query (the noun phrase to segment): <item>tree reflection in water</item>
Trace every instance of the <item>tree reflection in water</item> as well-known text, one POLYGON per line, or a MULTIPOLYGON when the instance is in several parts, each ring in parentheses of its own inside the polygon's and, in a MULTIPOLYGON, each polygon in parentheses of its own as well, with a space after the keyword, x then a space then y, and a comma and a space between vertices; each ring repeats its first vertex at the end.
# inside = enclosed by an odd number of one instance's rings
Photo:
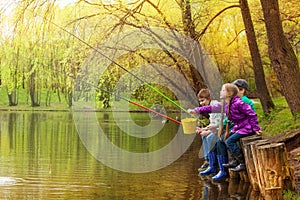
POLYGON ((206 178, 201 177, 198 184, 203 185, 203 200, 216 200, 225 199, 248 200, 252 200, 263 199, 261 196, 259 192, 253 191, 251 186, 250 183, 236 178, 233 178, 217 182, 213 181, 209 178, 204 179, 206 178))

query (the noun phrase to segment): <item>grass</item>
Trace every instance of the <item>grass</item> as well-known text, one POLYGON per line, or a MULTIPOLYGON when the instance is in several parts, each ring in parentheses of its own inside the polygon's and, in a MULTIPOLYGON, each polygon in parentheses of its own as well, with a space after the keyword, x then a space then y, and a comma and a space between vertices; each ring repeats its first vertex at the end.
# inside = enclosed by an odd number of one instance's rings
POLYGON ((295 192, 288 190, 289 191, 284 191, 283 194, 284 200, 300 200, 300 196, 295 193, 295 192))
POLYGON ((291 132, 291 131, 300 129, 300 120, 299 118, 297 119, 292 115, 290 110, 284 97, 281 97, 277 98, 273 98, 273 101, 275 105, 275 107, 268 116, 263 115, 263 111, 260 103, 256 104, 258 117, 259 119, 259 123, 262 129, 265 136, 273 136, 286 132, 291 132))

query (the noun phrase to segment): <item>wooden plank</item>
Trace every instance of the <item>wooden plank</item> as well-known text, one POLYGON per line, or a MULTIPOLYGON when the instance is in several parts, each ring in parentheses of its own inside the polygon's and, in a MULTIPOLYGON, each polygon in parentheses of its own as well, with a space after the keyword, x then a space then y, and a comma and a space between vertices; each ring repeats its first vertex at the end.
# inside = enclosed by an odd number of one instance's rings
POLYGON ((255 135, 257 134, 250 136, 249 136, 242 138, 241 137, 241 141, 242 147, 246 145, 251 142, 258 140, 261 140, 262 138, 262 136, 260 135, 255 135))

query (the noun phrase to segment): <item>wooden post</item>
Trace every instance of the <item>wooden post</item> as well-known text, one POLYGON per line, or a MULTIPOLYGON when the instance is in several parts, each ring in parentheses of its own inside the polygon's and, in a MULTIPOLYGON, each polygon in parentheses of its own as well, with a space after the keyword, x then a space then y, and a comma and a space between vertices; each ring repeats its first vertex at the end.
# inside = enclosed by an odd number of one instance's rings
POLYGON ((238 179, 232 179, 232 177, 229 181, 228 192, 230 194, 236 193, 236 191, 238 191, 239 184, 240 180, 238 179))
POLYGON ((241 180, 245 182, 249 182, 249 178, 247 172, 247 170, 245 171, 238 172, 240 179, 241 180))
POLYGON ((252 158, 251 163, 252 164, 247 165, 247 168, 249 176, 250 182, 254 191, 260 191, 259 180, 258 165, 257 152, 257 148, 260 146, 265 145, 270 143, 269 139, 261 139, 263 140, 259 140, 252 142, 249 143, 250 150, 249 150, 251 153, 250 157, 252 158))
POLYGON ((240 172, 240 175, 241 179, 247 182, 248 182, 250 181, 251 185, 253 181, 252 178, 253 171, 255 174, 255 167, 253 161, 253 155, 250 147, 250 143, 254 141, 256 141, 262 139, 262 136, 260 135, 254 135, 252 136, 248 136, 241 139, 241 148, 242 148, 245 160, 245 164, 247 169, 247 173, 245 172, 240 172))
POLYGON ((298 191, 299 196, 300 194, 300 147, 297 148, 289 152, 289 163, 291 167, 290 169, 291 177, 291 181, 290 186, 293 190, 298 191))
POLYGON ((247 195, 246 199, 249 200, 264 200, 264 199, 259 191, 254 191, 252 187, 248 192, 247 195))
POLYGON ((229 169, 230 180, 231 179, 239 179, 240 178, 239 173, 235 172, 234 172, 229 169))
POLYGON ((282 199, 283 182, 289 172, 287 165, 288 165, 286 148, 284 143, 276 143, 260 146, 257 149, 258 168, 261 186, 260 190, 262 194, 266 200, 278 200, 282 199))

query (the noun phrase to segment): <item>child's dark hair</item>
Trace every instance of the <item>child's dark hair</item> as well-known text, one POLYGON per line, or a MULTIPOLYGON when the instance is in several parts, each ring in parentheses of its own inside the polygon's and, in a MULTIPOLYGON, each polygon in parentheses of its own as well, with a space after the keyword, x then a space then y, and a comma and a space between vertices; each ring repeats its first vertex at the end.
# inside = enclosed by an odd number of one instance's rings
POLYGON ((211 100, 211 95, 209 90, 207 89, 202 89, 198 92, 197 97, 199 98, 203 98, 211 100))

